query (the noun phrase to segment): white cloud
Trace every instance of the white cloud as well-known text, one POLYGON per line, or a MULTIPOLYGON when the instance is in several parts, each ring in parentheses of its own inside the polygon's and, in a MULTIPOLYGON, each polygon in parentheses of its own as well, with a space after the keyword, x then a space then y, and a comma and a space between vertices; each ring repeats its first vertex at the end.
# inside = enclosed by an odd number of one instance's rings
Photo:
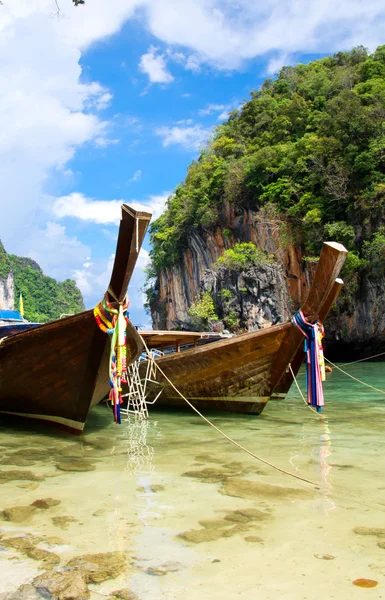
POLYGON ((70 217, 98 224, 111 224, 118 225, 120 220, 121 210, 121 204, 126 203, 136 210, 148 211, 152 213, 152 220, 158 218, 163 210, 170 192, 165 192, 159 195, 151 195, 146 199, 140 202, 133 200, 97 200, 89 198, 78 192, 74 192, 68 195, 57 198, 53 205, 53 212, 54 216, 60 219, 70 217))
POLYGON ((223 111, 226 107, 226 105, 222 104, 208 104, 205 109, 200 109, 199 112, 200 115, 209 115, 213 113, 214 112, 223 111))
POLYGON ((132 177, 126 181, 129 183, 134 182, 140 180, 142 173, 142 171, 140 170, 136 170, 132 177))
POLYGON ((166 126, 160 127, 155 130, 155 134, 163 138, 162 145, 165 147, 172 145, 180 145, 187 149, 199 150, 205 143, 207 141, 211 131, 202 127, 201 125, 197 124, 195 125, 185 126, 185 127, 176 125, 169 127, 166 126))
POLYGON ((167 70, 167 66, 165 58, 163 54, 159 54, 157 47, 151 46, 146 54, 142 55, 140 60, 139 67, 140 71, 147 74, 151 83, 164 83, 162 84, 170 83, 175 79, 167 70))

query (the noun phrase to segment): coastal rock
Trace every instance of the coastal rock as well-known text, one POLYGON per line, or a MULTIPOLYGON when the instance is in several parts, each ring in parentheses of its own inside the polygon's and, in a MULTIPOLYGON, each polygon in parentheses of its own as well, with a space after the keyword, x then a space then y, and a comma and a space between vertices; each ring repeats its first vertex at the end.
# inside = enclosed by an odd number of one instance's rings
POLYGON ((33 584, 42 598, 52 598, 52 600, 82 600, 90 597, 90 593, 83 573, 70 571, 68 572, 60 572, 53 570, 44 573, 33 580, 33 584))
POLYGON ((244 479, 232 478, 228 478, 223 484, 219 491, 221 494, 248 499, 293 499, 299 498, 304 499, 314 497, 311 491, 272 485, 244 479))
POLYGON ((74 460, 72 461, 64 461, 56 464, 56 466, 59 470, 66 471, 77 471, 82 472, 95 470, 96 466, 85 460, 74 460))
POLYGON ((123 573, 127 566, 126 554, 124 552, 116 551, 114 552, 82 555, 71 560, 67 563, 66 568, 75 571, 80 571, 84 576, 87 583, 100 583, 111 578, 115 578, 122 573, 123 573))
POLYGON ((51 498, 46 498, 44 499, 37 499, 37 500, 33 502, 31 506, 33 506, 39 509, 47 509, 56 506, 58 506, 61 502, 62 501, 51 498))

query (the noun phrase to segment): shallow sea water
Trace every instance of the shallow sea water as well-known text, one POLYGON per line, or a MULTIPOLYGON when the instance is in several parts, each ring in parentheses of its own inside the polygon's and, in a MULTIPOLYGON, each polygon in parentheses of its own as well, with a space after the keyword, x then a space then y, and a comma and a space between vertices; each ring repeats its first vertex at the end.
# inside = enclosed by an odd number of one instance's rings
MULTIPOLYGON (((20 518, 18 511, 0 513, 0 599, 28 597, 21 592, 13 593, 47 569, 44 564, 1 541, 24 535, 36 548, 51 551, 61 558, 55 569, 62 569, 70 559, 81 555, 119 551, 125 553, 126 565, 117 577, 89 584, 92 599, 111 598, 113 591, 128 588, 141 600, 310 599, 385 598, 385 396, 362 386, 335 370, 325 384, 326 407, 320 419, 305 406, 294 386, 285 401, 271 401, 260 417, 206 412, 215 425, 256 454, 286 470, 316 482, 317 488, 271 469, 230 444, 189 409, 182 412, 152 412, 148 421, 125 420, 117 427, 105 406, 98 406, 90 413, 83 436, 79 439, 41 425, 16 421, 0 422, 0 511, 30 505, 36 500, 52 498, 61 504, 35 510, 22 521, 9 520, 9 516, 20 518), (376 589, 362 589, 351 584, 359 577, 378 581, 376 589)), ((385 390, 384 364, 362 363, 345 368, 354 376, 385 390)), ((304 376, 298 378, 304 389, 304 376)), ((51 596, 39 591, 45 599, 51 596)))

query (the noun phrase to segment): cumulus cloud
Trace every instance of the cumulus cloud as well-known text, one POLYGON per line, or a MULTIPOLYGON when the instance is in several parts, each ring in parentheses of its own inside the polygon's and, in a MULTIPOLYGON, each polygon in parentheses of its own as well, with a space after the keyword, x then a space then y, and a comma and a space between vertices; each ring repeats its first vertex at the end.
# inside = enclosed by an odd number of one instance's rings
POLYGON ((152 195, 140 202, 133 200, 97 200, 87 197, 83 194, 78 192, 74 192, 70 194, 56 199, 52 209, 55 216, 60 219, 70 217, 96 224, 119 224, 121 213, 121 204, 126 203, 136 210, 148 211, 152 213, 154 219, 158 218, 163 210, 170 192, 165 192, 159 195, 152 195))
POLYGON ((161 83, 165 84, 170 83, 175 79, 167 70, 167 66, 165 58, 163 54, 159 53, 157 47, 151 46, 148 52, 140 57, 139 70, 143 73, 147 74, 151 83, 161 83))
POLYGON ((165 147, 172 145, 179 145, 190 150, 198 150, 205 144, 211 132, 210 130, 204 129, 201 125, 197 124, 195 125, 181 126, 177 125, 160 127, 155 130, 155 134, 163 138, 162 145, 165 147))

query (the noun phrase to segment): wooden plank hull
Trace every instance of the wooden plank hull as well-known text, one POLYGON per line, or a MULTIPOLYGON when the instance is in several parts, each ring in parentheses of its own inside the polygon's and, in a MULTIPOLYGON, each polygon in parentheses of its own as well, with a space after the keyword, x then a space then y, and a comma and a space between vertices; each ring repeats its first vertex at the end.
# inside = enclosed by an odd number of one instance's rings
MULTIPOLYGON (((288 322, 254 332, 248 333, 182 352, 164 356, 155 360, 158 370, 157 381, 165 387, 155 406, 186 406, 186 403, 167 380, 167 377, 183 395, 197 408, 211 409, 245 413, 260 414, 263 410, 286 370, 288 364, 295 358, 303 341, 302 333, 292 323, 288 322)), ((330 243, 324 245, 314 281, 302 310, 311 320, 316 320, 332 291, 335 279, 343 265, 347 253, 344 247, 339 244, 330 243)), ((149 383, 150 398, 159 392, 159 385, 149 383)), ((144 371, 145 365, 140 367, 144 371)))
MULTIPOLYGON (((76 433, 81 433, 90 408, 105 398, 110 389, 108 372, 110 337, 100 330, 95 320, 92 309, 78 314, 54 321, 5 338, 0 345, 0 413, 52 422, 76 433)), ((147 213, 123 212, 113 275, 111 280, 113 300, 121 301, 124 297, 150 217, 147 213), (125 247, 119 253, 119 244, 125 247)), ((138 358, 143 348, 143 343, 135 328, 129 323, 127 329, 127 360, 129 364, 138 358)))

